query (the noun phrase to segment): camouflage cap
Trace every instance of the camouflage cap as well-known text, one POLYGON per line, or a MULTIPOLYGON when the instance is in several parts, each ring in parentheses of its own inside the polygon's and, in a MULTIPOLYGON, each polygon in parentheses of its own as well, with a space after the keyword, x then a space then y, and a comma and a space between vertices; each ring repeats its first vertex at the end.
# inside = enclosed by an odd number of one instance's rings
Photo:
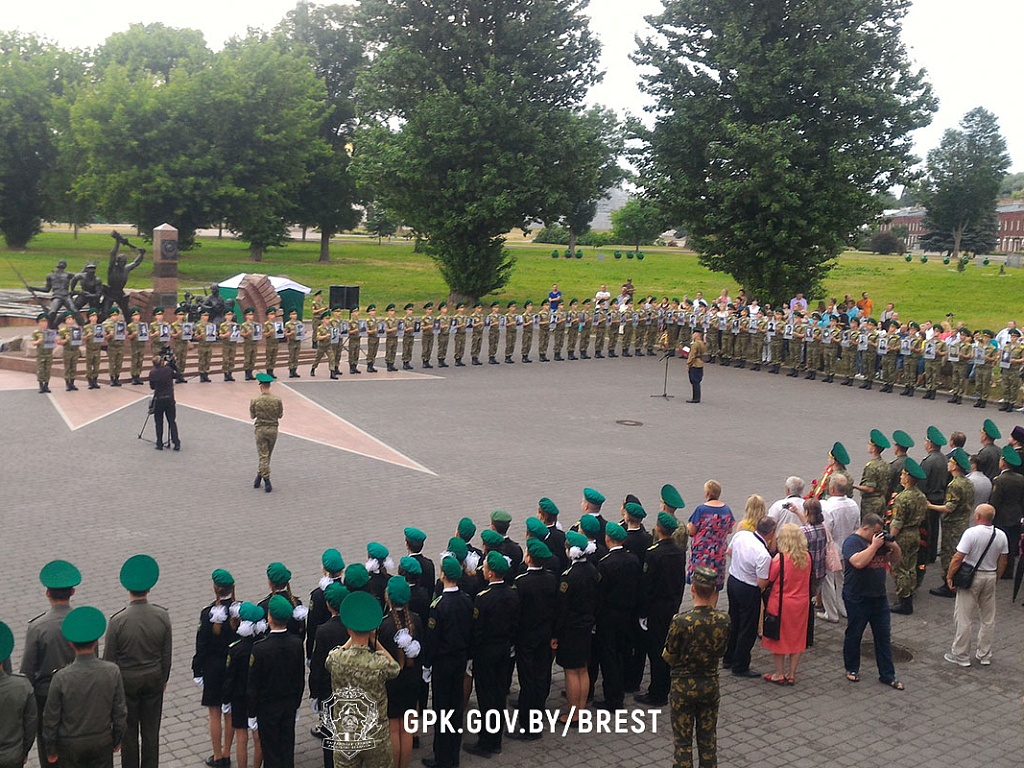
POLYGON ((706 566, 699 566, 694 568, 691 577, 691 582, 694 584, 711 587, 717 587, 717 571, 713 568, 706 566))

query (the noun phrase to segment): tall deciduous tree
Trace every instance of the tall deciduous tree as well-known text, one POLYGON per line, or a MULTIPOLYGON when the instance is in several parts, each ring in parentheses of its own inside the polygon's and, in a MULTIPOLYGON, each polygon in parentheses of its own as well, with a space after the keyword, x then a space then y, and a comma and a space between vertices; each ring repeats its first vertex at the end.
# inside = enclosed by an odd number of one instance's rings
POLYGON ((648 245, 654 241, 665 227, 662 213, 648 201, 638 197, 632 197, 620 208, 611 214, 612 235, 615 242, 632 245, 637 252, 642 245, 648 245))
POLYGON ((997 232, 995 224, 999 191, 1011 161, 995 115, 980 107, 969 111, 962 119, 959 128, 946 130, 939 147, 928 153, 926 175, 919 190, 919 197, 926 210, 924 226, 928 234, 922 241, 929 249, 948 250, 954 258, 958 257, 967 239, 975 252, 986 252, 994 246, 997 232))
POLYGON ((569 149, 563 140, 589 86, 597 79, 596 63, 599 47, 583 13, 587 0, 550 0, 540 3, 517 0, 435 0, 429 3, 407 3, 402 0, 362 0, 372 63, 358 90, 367 116, 373 123, 355 145, 359 174, 379 202, 420 235, 453 294, 475 298, 505 285, 513 263, 504 247, 504 234, 535 219, 554 220, 567 212, 557 187, 561 180, 557 165, 569 149))
POLYGON ((651 69, 642 86, 654 99, 656 120, 641 164, 646 188, 673 221, 685 223, 703 265, 732 275, 750 293, 776 302, 798 291, 813 295, 852 231, 877 213, 874 195, 899 182, 912 160, 909 132, 928 123, 935 104, 922 72, 911 67, 899 34, 910 0, 666 0, 664 13, 647 18, 657 34, 640 42, 636 62, 651 69))

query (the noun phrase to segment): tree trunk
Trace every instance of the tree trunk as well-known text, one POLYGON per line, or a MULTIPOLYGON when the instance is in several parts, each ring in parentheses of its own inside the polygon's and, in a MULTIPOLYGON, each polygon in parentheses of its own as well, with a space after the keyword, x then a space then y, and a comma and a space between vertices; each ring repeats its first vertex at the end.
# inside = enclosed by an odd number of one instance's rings
POLYGON ((331 233, 327 231, 322 231, 320 239, 320 248, 319 263, 330 263, 330 243, 331 233))
POLYGON ((302 234, 301 241, 304 242, 307 240, 307 227, 304 225, 302 228, 302 234))
POLYGON ((569 236, 569 247, 570 253, 574 258, 576 253, 577 236, 575 232, 570 229, 569 236))
POLYGON ((220 223, 218 227, 218 239, 222 239, 223 237, 223 222, 220 222, 220 223))
POLYGON ((79 228, 77 223, 73 223, 73 239, 77 240, 78 236, 78 230, 79 228))
POLYGON ((967 225, 956 227, 952 233, 953 237, 953 251, 954 257, 959 258, 960 254, 960 244, 967 225))
POLYGON ((448 295, 447 302, 450 309, 454 312, 455 307, 458 302, 463 302, 468 306, 470 306, 478 300, 478 297, 473 297, 450 290, 448 295))
POLYGON ((250 259, 254 262, 262 262, 265 248, 262 244, 252 243, 250 245, 250 259))

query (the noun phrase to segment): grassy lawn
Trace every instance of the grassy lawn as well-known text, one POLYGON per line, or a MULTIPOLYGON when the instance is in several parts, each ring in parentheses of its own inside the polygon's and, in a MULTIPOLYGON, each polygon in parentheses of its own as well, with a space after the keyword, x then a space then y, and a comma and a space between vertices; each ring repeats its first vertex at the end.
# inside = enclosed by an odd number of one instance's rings
MULTIPOLYGON (((283 275, 318 289, 334 284, 360 286, 362 304, 444 299, 448 291, 429 257, 414 253, 411 243, 396 242, 379 245, 371 239, 351 237, 332 244, 331 263, 318 264, 318 241, 294 242, 285 248, 270 250, 261 264, 250 262, 245 244, 229 239, 203 238, 202 247, 182 255, 178 269, 180 290, 200 288, 247 270, 283 275)), ((868 291, 879 313, 887 301, 894 301, 903 318, 940 320, 950 311, 969 325, 1000 329, 1008 318, 1015 317, 1024 286, 1024 270, 1010 269, 1000 277, 998 265, 971 264, 962 275, 932 256, 926 264, 905 262, 902 257, 849 252, 843 255, 827 283, 831 297, 868 291)), ((673 249, 646 248, 644 261, 613 258, 614 248, 584 248, 584 259, 551 259, 552 246, 511 242, 517 262, 510 285, 492 299, 531 299, 538 304, 556 281, 567 298, 592 296, 603 282, 614 293, 627 278, 632 278, 638 293, 675 296, 703 291, 706 297, 717 296, 724 287, 734 294, 738 287, 727 275, 712 273, 698 264, 696 255, 673 249)), ((67 259, 70 271, 79 271, 89 259, 97 260, 101 277, 105 276, 107 255, 113 242, 107 233, 81 233, 76 240, 70 234, 45 232, 33 240, 26 252, 0 251, 0 288, 20 287, 15 268, 32 284, 40 284, 59 258, 67 259)), ((128 287, 149 287, 153 262, 148 258, 133 274, 128 287)))

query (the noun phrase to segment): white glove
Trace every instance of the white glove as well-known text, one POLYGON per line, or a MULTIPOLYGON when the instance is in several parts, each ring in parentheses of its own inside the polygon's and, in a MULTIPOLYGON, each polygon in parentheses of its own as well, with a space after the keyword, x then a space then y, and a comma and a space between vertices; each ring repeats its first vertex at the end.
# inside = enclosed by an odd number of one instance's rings
POLYGON ((404 651, 407 658, 414 659, 421 653, 421 645, 418 640, 412 639, 407 647, 404 651))
POLYGON ((193 680, 194 684, 201 688, 204 686, 204 678, 200 676, 196 677, 194 677, 193 680))
POLYGON ((221 712, 224 714, 230 714, 232 710, 231 703, 226 703, 221 705, 221 712))
POLYGON ((644 631, 648 631, 648 622, 647 618, 639 618, 639 624, 640 628, 644 631))
POLYGON ((315 714, 319 714, 319 699, 311 699, 310 703, 311 707, 311 711, 315 714))
POLYGON ((516 656, 516 651, 515 647, 511 647, 509 657, 511 658, 515 658, 516 656))
POLYGON ((295 620, 300 621, 304 621, 308 614, 308 608, 303 605, 299 605, 294 608, 292 615, 295 620))
POLYGON ((429 667, 424 667, 422 670, 422 678, 424 682, 430 684, 432 677, 432 669, 429 667))
POLYGON ((256 717, 249 717, 248 720, 248 728, 250 731, 254 731, 258 730, 258 725, 256 717))

